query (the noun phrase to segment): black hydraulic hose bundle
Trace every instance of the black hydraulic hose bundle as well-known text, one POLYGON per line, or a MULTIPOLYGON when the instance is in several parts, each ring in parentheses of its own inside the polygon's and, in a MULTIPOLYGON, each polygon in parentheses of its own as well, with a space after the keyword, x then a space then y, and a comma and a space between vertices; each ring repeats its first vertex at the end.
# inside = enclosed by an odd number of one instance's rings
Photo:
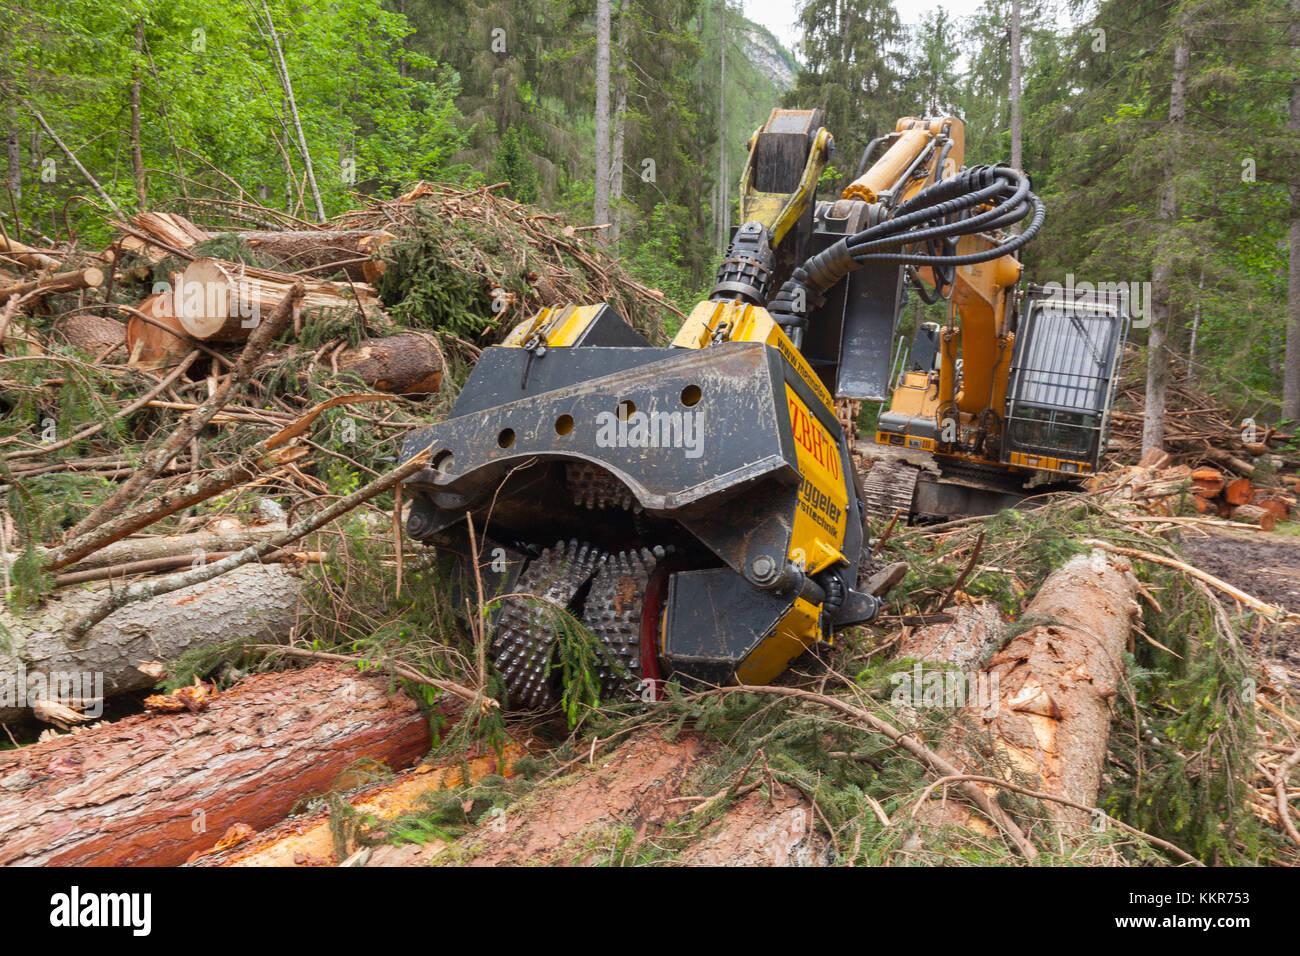
POLYGON ((798 266, 767 307, 782 327, 801 330, 807 323, 807 312, 822 301, 822 294, 849 273, 871 262, 888 262, 914 266, 933 266, 947 277, 955 267, 997 259, 1025 245, 1039 232, 1045 217, 1045 207, 1030 188, 1029 176, 1008 166, 978 166, 931 185, 897 207, 889 218, 839 241, 798 266), (1021 234, 1009 236, 994 248, 964 255, 943 254, 955 250, 957 236, 1004 228, 1027 218, 1031 221, 1021 234), (926 253, 901 251, 907 246, 924 246, 926 253), (988 204, 992 207, 976 214, 975 208, 988 204))

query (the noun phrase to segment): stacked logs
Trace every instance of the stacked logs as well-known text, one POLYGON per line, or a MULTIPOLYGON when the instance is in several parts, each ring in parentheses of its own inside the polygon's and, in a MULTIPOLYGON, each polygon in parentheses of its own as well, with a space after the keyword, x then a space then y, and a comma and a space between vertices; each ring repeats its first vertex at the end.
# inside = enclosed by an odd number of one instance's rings
MULTIPOLYGON (((120 264, 129 256, 155 267, 169 258, 187 260, 184 268, 171 274, 165 286, 130 310, 124 336, 131 366, 149 369, 174 367, 200 342, 220 346, 244 343, 263 315, 267 315, 299 280, 306 290, 294 305, 293 327, 299 332, 306 323, 355 314, 364 322, 388 326, 372 283, 383 273, 383 263, 375 257, 394 236, 382 229, 336 229, 233 232, 234 239, 279 267, 265 268, 195 254, 195 246, 215 237, 179 214, 147 212, 135 216, 129 224, 115 223, 123 234, 101 257, 107 262, 120 264), (341 275, 338 281, 312 277, 312 273, 341 275)), ((331 364, 341 375, 350 374, 371 389, 406 395, 434 394, 440 388, 444 362, 437 340, 429 336, 398 335, 365 339, 354 348, 337 348, 331 354, 331 364)))
POLYGON ((1197 513, 1271 531, 1277 523, 1289 519, 1297 503, 1297 489, 1300 479, 1292 475, 1280 476, 1276 483, 1269 484, 1208 465, 1173 464, 1171 456, 1165 452, 1150 452, 1136 465, 1109 471, 1095 477, 1089 484, 1090 490, 1127 503, 1146 513, 1168 516, 1175 515, 1183 505, 1190 504, 1197 513))

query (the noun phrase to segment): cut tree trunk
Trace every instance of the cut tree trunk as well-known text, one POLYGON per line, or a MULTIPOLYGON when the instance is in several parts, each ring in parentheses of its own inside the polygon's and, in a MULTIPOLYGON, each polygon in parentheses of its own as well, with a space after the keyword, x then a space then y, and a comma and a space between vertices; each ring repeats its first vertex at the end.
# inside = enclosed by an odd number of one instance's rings
POLYGON ((338 371, 356 373, 369 388, 395 394, 431 394, 439 391, 444 368, 443 356, 435 338, 413 333, 385 338, 363 340, 354 348, 343 351, 337 358, 338 371))
POLYGON ((73 292, 89 288, 96 288, 103 284, 104 274, 100 269, 93 267, 84 269, 60 273, 41 279, 12 284, 0 289, 0 305, 15 296, 21 296, 38 291, 41 295, 73 292))
MULTIPOLYGON (((513 764, 529 751, 512 738, 500 749, 478 744, 452 762, 437 766, 423 765, 348 795, 348 802, 360 815, 380 821, 419 811, 427 807, 425 796, 476 782, 488 775, 513 776, 513 764)), ((191 861, 192 865, 206 867, 331 866, 339 864, 329 809, 322 809, 309 815, 297 815, 256 834, 243 827, 226 834, 213 850, 191 861)), ((394 852, 401 859, 400 847, 377 848, 368 865, 393 865, 376 861, 394 852)), ((424 857, 448 845, 436 837, 419 845, 424 857)), ((372 836, 384 824, 369 828, 372 836)), ((354 848, 349 841, 348 853, 354 848)))
POLYGON ((30 268, 45 271, 53 271, 61 265, 59 261, 40 251, 15 240, 0 235, 0 253, 30 268))
MULTIPOLYGON (((996 695, 995 706, 987 711, 974 707, 965 711, 974 732, 953 734, 948 743, 958 763, 977 775, 987 763, 1007 765, 1037 782, 1031 788, 1094 807, 1107 748, 1112 701, 1124 672, 1123 655, 1138 613, 1136 581, 1126 560, 1095 550, 1089 555, 1077 555, 1049 576, 1021 617, 1043 621, 1015 638, 982 669, 996 695), (991 762, 986 755, 990 738, 998 756, 991 762)), ((1065 829, 1077 831, 1088 823, 1089 814, 1052 803, 1044 809, 1065 829)))
POLYGON ((55 329, 68 343, 92 356, 98 356, 107 353, 111 354, 126 345, 126 327, 124 323, 108 317, 86 313, 74 313, 56 323, 55 329))
POLYGON ((1223 490, 1226 484, 1225 476, 1216 469, 1209 467, 1196 468, 1192 473, 1191 478, 1195 493, 1203 498, 1212 499, 1218 496, 1223 490))
POLYGON ((1254 493, 1251 481, 1247 478, 1241 477, 1228 482, 1225 486, 1223 492, 1224 499, 1231 505, 1245 505, 1251 503, 1254 493))
POLYGON ((171 255, 173 250, 185 251, 195 244, 211 238, 209 234, 180 214, 148 211, 139 213, 131 219, 131 224, 137 231, 157 240, 161 245, 152 243, 138 236, 127 234, 120 239, 118 245, 125 252, 131 252, 151 262, 156 263, 171 255))
POLYGON ((1204 451, 1205 457, 1226 467, 1240 475, 1247 477, 1253 476, 1255 471, 1255 465, 1220 448, 1211 446, 1204 451))
MULTIPOLYGON (((202 257, 189 264, 179 278, 174 308, 185 331, 194 338, 207 341, 240 342, 246 340, 262 318, 268 316, 299 279, 293 275, 202 257)), ((303 314, 316 311, 335 312, 377 310, 379 305, 371 288, 319 281, 303 281, 306 289, 293 316, 296 329, 303 314)))
POLYGON ((411 765, 430 749, 430 720, 406 695, 391 692, 387 678, 363 678, 353 669, 321 664, 304 670, 251 676, 198 712, 133 716, 0 755, 0 865, 177 865, 212 846, 234 825, 261 830, 282 820, 303 798, 330 790, 340 774, 361 761, 377 761, 396 771, 411 765))
POLYGON ((1264 531, 1272 531, 1276 525, 1278 518, 1274 512, 1265 508, 1250 504, 1244 504, 1232 510, 1232 520, 1242 523, 1257 526, 1264 531))
POLYGON ((78 561, 66 570, 85 571, 133 562, 180 556, 195 558, 215 552, 239 550, 262 541, 269 536, 285 529, 283 522, 260 524, 239 524, 228 518, 215 521, 209 529, 185 534, 132 537, 114 542, 78 561))
POLYGON ((389 232, 366 230, 301 230, 297 231, 248 231, 235 234, 247 245, 276 259, 280 267, 290 272, 316 271, 334 264, 354 281, 374 283, 383 272, 382 263, 372 258, 395 237, 389 232))
POLYGON ((154 320, 157 324, 144 321, 138 316, 132 315, 128 318, 126 329, 126 342, 131 366, 146 369, 156 369, 175 365, 188 354, 192 347, 192 341, 175 315, 171 305, 171 296, 166 294, 157 294, 147 297, 135 309, 154 320))
POLYGON ((72 651, 65 642, 67 630, 103 599, 106 589, 81 587, 57 590, 40 609, 22 614, 9 607, 0 611, 0 623, 8 634, 8 647, 0 657, 0 721, 17 719, 27 713, 31 696, 15 699, 15 692, 25 679, 29 686, 57 688, 62 674, 64 686, 90 684, 96 693, 81 693, 86 698, 104 696, 150 687, 157 681, 136 668, 142 661, 171 661, 186 651, 240 639, 256 642, 284 642, 295 623, 300 605, 303 579, 279 566, 248 564, 209 581, 124 607, 89 630, 87 644, 72 651))

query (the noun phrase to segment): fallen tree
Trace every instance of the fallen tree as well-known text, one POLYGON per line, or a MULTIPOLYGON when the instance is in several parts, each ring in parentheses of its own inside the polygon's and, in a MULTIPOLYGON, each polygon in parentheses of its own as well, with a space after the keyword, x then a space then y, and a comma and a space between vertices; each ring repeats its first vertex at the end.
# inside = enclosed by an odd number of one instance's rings
MULTIPOLYGON (((1138 617, 1137 584, 1126 560, 1095 551, 1088 555, 1076 555, 1048 577, 1020 618, 1034 624, 1001 649, 981 671, 996 694, 988 712, 968 706, 966 730, 950 735, 947 748, 969 773, 990 762, 1036 782, 1034 789, 1066 799, 1079 806, 1094 807, 1100 785, 1110 726, 1110 706, 1124 671, 1123 656, 1134 620, 1138 617)), ((1051 803, 1048 814, 1065 830, 1076 832, 1088 822, 1089 812, 1051 803)))
MULTIPOLYGON (((0 755, 0 865, 176 865, 211 847, 232 827, 267 828, 285 817, 303 798, 330 790, 341 773, 360 761, 377 761, 394 770, 408 767, 426 753, 431 743, 429 719, 404 693, 391 693, 387 679, 360 677, 354 669, 318 664, 304 670, 251 676, 226 693, 215 695, 199 713, 145 714, 83 730, 0 755)), ((444 715, 452 718, 457 711, 449 704, 444 715)))
MULTIPOLYGON (((7 649, 0 657, 0 687, 16 688, 36 682, 56 690, 58 683, 51 675, 83 675, 101 679, 103 696, 152 686, 157 679, 137 669, 142 662, 171 660, 191 650, 239 639, 280 643, 287 639, 300 610, 302 578, 280 566, 246 565, 214 579, 132 605, 91 628, 83 645, 71 648, 67 639, 69 630, 103 600, 108 588, 64 588, 55 592, 41 608, 23 614, 7 607, 0 611, 0 624, 8 634, 7 649)), ((7 704, 0 697, 0 720, 14 720, 26 714, 32 701, 25 696, 26 706, 7 704)))

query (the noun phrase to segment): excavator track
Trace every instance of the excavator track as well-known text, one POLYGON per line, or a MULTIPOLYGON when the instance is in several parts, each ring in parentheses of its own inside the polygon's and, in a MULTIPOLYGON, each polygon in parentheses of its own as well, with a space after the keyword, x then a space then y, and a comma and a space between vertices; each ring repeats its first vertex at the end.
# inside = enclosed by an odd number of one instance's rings
POLYGON ((505 682, 510 699, 524 708, 542 708, 555 702, 550 675, 555 633, 554 615, 544 603, 567 609, 581 589, 594 575, 602 554, 593 546, 573 540, 556 544, 531 561, 519 579, 515 596, 505 598, 496 619, 490 647, 490 656, 505 682))
POLYGON ((868 519, 887 521, 899 510, 904 521, 912 512, 916 485, 921 471, 920 466, 899 459, 879 458, 874 460, 862 481, 863 502, 868 519))
POLYGON ((659 545, 653 549, 632 549, 604 556, 587 598, 583 619, 608 652, 599 669, 602 699, 612 699, 627 696, 643 678, 641 652, 641 619, 651 573, 667 551, 659 545))

